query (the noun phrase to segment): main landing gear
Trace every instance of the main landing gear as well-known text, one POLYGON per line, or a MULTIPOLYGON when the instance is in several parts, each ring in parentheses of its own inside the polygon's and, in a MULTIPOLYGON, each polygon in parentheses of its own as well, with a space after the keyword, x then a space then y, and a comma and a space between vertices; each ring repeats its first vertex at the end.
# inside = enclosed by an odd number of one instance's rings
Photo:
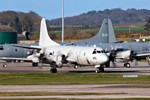
POLYGON ((3 68, 6 68, 7 66, 7 64, 5 62, 3 65, 3 68))
POLYGON ((100 65, 100 67, 96 67, 95 73, 96 72, 97 73, 104 72, 104 65, 100 65))
POLYGON ((51 66, 50 72, 53 73, 57 73, 57 66, 55 62, 51 62, 53 63, 49 66, 51 66))
POLYGON ((50 72, 55 73, 57 73, 57 69, 56 68, 52 68, 51 67, 50 72))
POLYGON ((131 67, 130 63, 124 63, 124 67, 129 68, 131 67))

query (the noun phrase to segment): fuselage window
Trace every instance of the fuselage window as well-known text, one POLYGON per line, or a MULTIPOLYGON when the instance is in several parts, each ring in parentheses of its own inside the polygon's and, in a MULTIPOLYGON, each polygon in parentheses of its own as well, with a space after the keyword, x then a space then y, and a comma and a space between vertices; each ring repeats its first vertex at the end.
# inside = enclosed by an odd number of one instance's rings
POLYGON ((0 46, 0 50, 4 50, 3 46, 0 46))
POLYGON ((17 49, 14 50, 17 52, 17 49))
POLYGON ((94 57, 92 58, 95 60, 98 58, 94 57))
POLYGON ((50 55, 52 55, 51 51, 49 54, 50 55))
POLYGON ((101 51, 97 51, 97 53, 101 53, 101 51))

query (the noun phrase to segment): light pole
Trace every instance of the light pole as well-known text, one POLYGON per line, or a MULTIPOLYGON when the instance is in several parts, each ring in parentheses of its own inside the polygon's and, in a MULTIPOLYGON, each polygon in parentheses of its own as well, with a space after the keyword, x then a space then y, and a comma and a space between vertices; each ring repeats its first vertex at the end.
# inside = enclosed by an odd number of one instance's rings
POLYGON ((62 0, 62 44, 64 41, 64 0, 62 0))

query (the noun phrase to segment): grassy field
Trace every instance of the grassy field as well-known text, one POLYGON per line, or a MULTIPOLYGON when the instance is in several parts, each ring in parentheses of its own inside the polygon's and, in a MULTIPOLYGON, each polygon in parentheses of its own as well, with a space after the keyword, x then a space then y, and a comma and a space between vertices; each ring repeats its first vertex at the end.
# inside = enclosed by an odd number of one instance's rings
MULTIPOLYGON (((114 26, 114 32, 117 33, 134 33, 143 32, 147 32, 144 30, 144 26, 139 25, 136 25, 132 26, 128 27, 130 26, 114 26)), ((96 28, 88 29, 89 30, 81 29, 81 32, 92 32, 96 34, 99 30, 99 29, 97 26, 96 28)))
MULTIPOLYGON (((144 26, 140 25, 134 25, 130 26, 130 27, 126 25, 127 26, 114 26, 114 29, 115 33, 130 33, 128 32, 132 33, 141 32, 147 32, 144 30, 144 26)), ((95 27, 87 29, 78 28, 80 29, 77 28, 76 31, 77 29, 79 33, 85 33, 89 32, 94 33, 96 34, 99 30, 101 28, 97 27, 93 28, 95 27)), ((56 32, 57 31, 52 32, 54 31, 49 32, 52 33, 61 34, 61 30, 56 32)))
POLYGON ((69 73, 61 74, 63 73, 58 74, 42 73, 0 73, 0 85, 50 85, 55 84, 53 85, 61 84, 59 85, 66 84, 129 84, 136 83, 141 84, 139 83, 146 84, 150 84, 150 76, 141 76, 133 78, 123 78, 123 75, 113 74, 89 74, 69 73))
POLYGON ((145 26, 129 26, 131 27, 127 26, 114 26, 114 29, 115 33, 132 33, 141 32, 145 32, 144 27, 145 26))
MULTIPOLYGON (((44 73, 15 73, 17 72, 9 73, 2 73, 4 72, 0 73, 0 85, 54 85, 73 84, 134 84, 132 83, 139 84, 150 84, 150 76, 144 75, 139 75, 138 77, 132 78, 123 78, 123 75, 115 74, 90 74, 72 73, 60 73, 56 74, 44 73)), ((116 93, 112 93, 94 92, 86 91, 88 92, 63 92, 59 91, 61 92, 0 92, 0 96, 42 96, 67 95, 103 95, 108 94, 106 95, 119 94, 125 94, 121 92, 116 93)), ((16 99, 12 99, 8 98, 10 99, 0 99, 1 100, 41 100, 82 100, 80 99, 59 99, 55 98, 49 99, 41 98, 43 99, 24 99, 20 98, 16 99)), ((143 98, 133 99, 135 98, 131 98, 127 99, 81 99, 84 100, 148 100, 150 99, 143 98)), ((142 86, 137 86, 136 88, 150 88, 149 86, 144 87, 142 86)), ((135 86, 131 87, 132 88, 134 88, 134 87, 135 86)))

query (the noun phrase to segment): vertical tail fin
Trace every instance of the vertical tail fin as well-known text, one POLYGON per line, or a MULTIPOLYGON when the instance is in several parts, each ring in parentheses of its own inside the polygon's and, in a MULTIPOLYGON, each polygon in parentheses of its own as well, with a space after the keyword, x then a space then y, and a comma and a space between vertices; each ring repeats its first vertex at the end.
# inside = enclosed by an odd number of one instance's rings
POLYGON ((97 39, 102 43, 111 43, 116 42, 116 40, 113 27, 111 20, 107 18, 106 17, 103 21, 103 22, 99 31, 95 37, 97 39))
POLYGON ((94 36, 88 39, 79 41, 80 42, 76 42, 73 44, 80 45, 88 45, 86 44, 91 45, 102 43, 111 43, 116 42, 116 40, 113 27, 111 20, 107 18, 105 18, 102 23, 101 27, 98 33, 94 36))
POLYGON ((45 18, 42 18, 41 23, 40 29, 40 33, 39 46, 43 47, 50 46, 54 46, 57 45, 55 46, 59 45, 59 44, 52 40, 51 39, 48 34, 46 23, 45 18))

